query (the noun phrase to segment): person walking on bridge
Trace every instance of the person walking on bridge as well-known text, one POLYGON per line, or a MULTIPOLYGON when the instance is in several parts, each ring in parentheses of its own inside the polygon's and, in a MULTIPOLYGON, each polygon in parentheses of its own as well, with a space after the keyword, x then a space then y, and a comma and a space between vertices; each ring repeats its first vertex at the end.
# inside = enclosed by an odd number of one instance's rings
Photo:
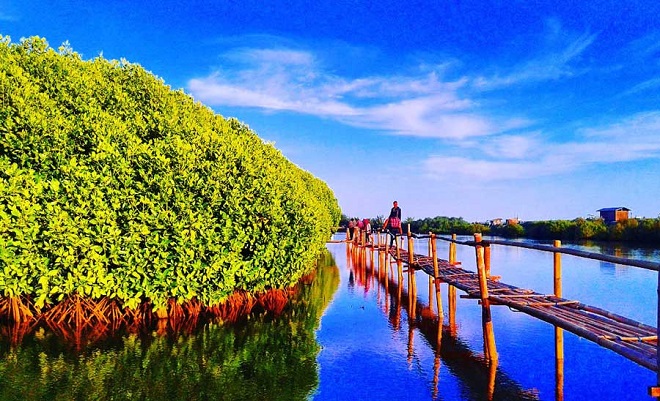
POLYGON ((393 246, 396 236, 396 232, 398 232, 398 235, 402 235, 401 218, 401 210, 399 206, 397 201, 394 201, 388 218, 385 222, 383 228, 384 231, 389 227, 389 232, 391 236, 390 246, 393 246))

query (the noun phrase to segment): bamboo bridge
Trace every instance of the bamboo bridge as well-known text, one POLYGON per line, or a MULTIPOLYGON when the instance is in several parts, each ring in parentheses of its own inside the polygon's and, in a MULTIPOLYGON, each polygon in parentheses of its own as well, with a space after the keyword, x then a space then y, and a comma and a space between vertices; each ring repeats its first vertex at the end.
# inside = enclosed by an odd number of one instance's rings
POLYGON ((557 339, 556 358, 563 360, 563 329, 613 351, 646 368, 658 373, 658 385, 649 387, 649 396, 660 397, 660 375, 658 349, 658 328, 647 325, 593 306, 562 297, 561 274, 561 253, 645 268, 659 272, 658 291, 660 295, 660 263, 627 259, 562 248, 560 241, 555 241, 553 246, 524 244, 504 241, 483 241, 480 233, 474 235, 474 241, 457 241, 455 235, 450 239, 433 235, 414 235, 407 231, 407 250, 400 243, 401 236, 396 236, 396 246, 389 247, 379 232, 373 243, 366 241, 363 235, 349 241, 364 249, 370 248, 379 253, 379 263, 382 258, 398 265, 400 282, 405 271, 412 275, 408 279, 409 293, 415 294, 414 271, 421 271, 429 275, 429 293, 434 285, 439 318, 442 319, 443 307, 440 295, 440 283, 449 284, 450 321, 455 307, 455 288, 467 293, 462 298, 478 299, 482 307, 482 323, 484 335, 484 354, 487 359, 496 362, 497 358, 490 309, 490 305, 504 305, 554 325, 557 339), (496 277, 490 275, 490 248, 491 244, 525 247, 554 253, 554 294, 545 294, 503 283, 496 277), (456 259, 456 244, 474 246, 477 272, 467 271, 456 259), (429 255, 414 253, 414 238, 429 238, 429 255), (436 240, 450 241, 448 261, 437 257, 436 240))

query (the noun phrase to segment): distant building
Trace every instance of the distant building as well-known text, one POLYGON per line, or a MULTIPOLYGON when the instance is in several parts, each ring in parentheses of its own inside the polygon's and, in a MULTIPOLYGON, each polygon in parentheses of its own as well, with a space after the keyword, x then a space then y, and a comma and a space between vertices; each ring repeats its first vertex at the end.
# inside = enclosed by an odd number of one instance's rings
POLYGON ((509 225, 515 225, 519 223, 519 220, 516 216, 516 218, 510 218, 506 220, 506 224, 509 225))
POLYGON ((503 219, 501 218, 498 218, 490 220, 490 226, 497 226, 502 225, 503 219))
POLYGON ((613 223, 618 221, 627 220, 629 216, 630 209, 623 207, 611 207, 609 208, 604 208, 597 210, 600 214, 600 218, 602 218, 605 223, 613 223))

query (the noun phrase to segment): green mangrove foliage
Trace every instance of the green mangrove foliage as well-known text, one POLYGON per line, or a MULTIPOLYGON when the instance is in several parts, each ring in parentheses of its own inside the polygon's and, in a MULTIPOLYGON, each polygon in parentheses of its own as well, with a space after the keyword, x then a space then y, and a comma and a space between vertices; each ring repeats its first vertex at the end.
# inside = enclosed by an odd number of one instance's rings
POLYGON ((610 224, 605 223, 602 219, 590 219, 578 218, 573 220, 534 221, 522 223, 523 235, 530 238, 545 239, 584 240, 619 241, 660 244, 660 218, 633 218, 610 224))
POLYGON ((195 298, 209 306, 219 304, 236 290, 254 292, 290 286, 313 268, 314 262, 341 216, 337 201, 326 184, 287 160, 275 147, 265 143, 243 123, 220 116, 179 90, 173 90, 137 64, 98 57, 87 61, 65 45, 55 52, 43 38, 28 38, 15 45, 8 37, 0 38, 0 297, 30 297, 38 309, 73 295, 115 299, 131 309, 148 300, 155 308, 164 308, 169 298, 182 302, 195 298))
POLYGON ((339 271, 331 257, 325 256, 327 262, 320 265, 311 284, 300 284, 282 315, 276 319, 267 314, 252 316, 250 320, 235 324, 209 324, 196 333, 171 337, 132 334, 99 347, 91 347, 78 354, 64 348, 56 336, 46 330, 41 330, 25 340, 20 347, 0 351, 0 399, 7 400, 21 399, 26 401, 67 399, 88 400, 239 400, 307 400, 319 385, 316 360, 320 349, 315 336, 322 314, 339 286, 339 271))
POLYGON ((410 223, 412 232, 424 233, 433 232, 437 234, 454 234, 465 235, 472 234, 479 231, 482 227, 481 225, 470 223, 459 217, 436 216, 432 218, 416 219, 418 220, 410 219, 405 223, 410 223))
POLYGON ((610 224, 605 223, 603 219, 598 218, 565 220, 530 221, 514 224, 506 224, 494 226, 478 223, 470 223, 461 218, 439 216, 432 218, 427 218, 407 221, 410 225, 413 232, 422 233, 433 232, 437 234, 449 234, 470 235, 476 232, 485 234, 510 238, 526 237, 534 239, 555 240, 589 240, 612 241, 626 241, 644 243, 660 243, 660 218, 633 218, 610 224))

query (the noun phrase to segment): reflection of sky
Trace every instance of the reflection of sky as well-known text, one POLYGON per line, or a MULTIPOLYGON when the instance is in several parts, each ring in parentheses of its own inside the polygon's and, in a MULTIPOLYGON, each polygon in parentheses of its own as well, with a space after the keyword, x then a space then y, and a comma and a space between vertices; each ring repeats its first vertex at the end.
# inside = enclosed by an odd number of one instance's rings
MULTIPOLYGON (((398 330, 393 327, 384 306, 384 290, 373 284, 366 293, 356 276, 354 292, 349 290, 345 244, 328 245, 334 255, 341 273, 340 287, 324 316, 317 336, 322 349, 318 357, 320 384, 314 400, 357 399, 431 399, 433 375, 433 350, 420 333, 414 330, 414 356, 408 361, 408 324, 405 310, 401 312, 401 324, 398 330)), ((495 306, 492 312, 500 371, 524 389, 537 389, 541 400, 553 399, 555 390, 554 329, 552 325, 502 306, 495 306)), ((637 400, 646 398, 647 387, 655 382, 655 374, 617 354, 565 331, 565 399, 582 399, 588 393, 588 399, 637 400)), ((617 274, 603 271, 598 261, 587 260, 563 254, 564 296, 612 311, 655 326, 656 278, 655 273, 636 268, 617 269, 617 274)), ((552 253, 501 246, 492 246, 492 273, 501 276, 503 282, 545 293, 553 292, 552 253)), ((483 353, 483 343, 480 305, 474 300, 457 298, 457 332, 459 339, 478 355, 483 353)), ((466 400, 465 379, 457 376, 445 360, 440 369, 440 400, 466 400)), ((458 245, 457 256, 466 270, 474 270, 474 248, 458 245)), ((428 305, 428 280, 425 274, 417 272, 418 302, 428 305)), ((448 256, 448 242, 438 241, 438 254, 442 259, 448 256)), ((427 250, 425 240, 415 242, 415 252, 425 254, 427 250)), ((447 285, 441 285, 447 325, 447 285)))

